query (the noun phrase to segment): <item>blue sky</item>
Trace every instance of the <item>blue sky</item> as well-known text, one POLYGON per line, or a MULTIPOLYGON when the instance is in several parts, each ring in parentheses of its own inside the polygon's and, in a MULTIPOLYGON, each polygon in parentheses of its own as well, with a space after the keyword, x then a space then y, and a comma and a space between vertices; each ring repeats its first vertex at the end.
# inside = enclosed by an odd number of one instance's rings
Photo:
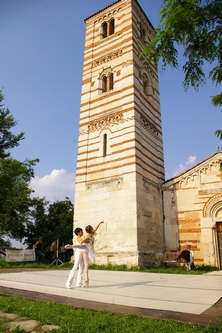
MULTIPOLYGON (((0 9, 0 87, 4 87, 5 107, 9 108, 19 124, 15 127, 14 132, 25 131, 25 138, 18 148, 12 149, 12 155, 19 160, 39 158, 40 161, 35 168, 35 178, 31 184, 36 196, 45 197, 51 201, 62 200, 67 196, 74 202, 74 188, 77 148, 83 55, 85 34, 85 26, 84 19, 114 2, 110 0, 18 0, 1 0, 0 9)), ((211 106, 210 97, 218 91, 209 81, 205 86, 201 87, 198 93, 191 88, 186 93, 182 87, 183 75, 182 71, 169 68, 164 71, 159 68, 159 80, 164 143, 165 173, 167 179, 180 172, 185 170, 207 158, 217 151, 217 146, 222 144, 214 135, 215 130, 221 128, 222 118, 222 109, 211 106)), ((158 13, 162 0, 138 0, 152 24, 156 27, 159 21, 158 13)))

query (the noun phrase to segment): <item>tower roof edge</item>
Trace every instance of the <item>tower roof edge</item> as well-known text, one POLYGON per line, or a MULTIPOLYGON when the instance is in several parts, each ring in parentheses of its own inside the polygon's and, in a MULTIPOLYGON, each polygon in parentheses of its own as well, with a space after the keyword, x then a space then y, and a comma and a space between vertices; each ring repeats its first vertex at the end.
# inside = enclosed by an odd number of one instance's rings
MULTIPOLYGON (((122 2, 124 0, 118 0, 116 1, 104 8, 91 15, 84 19, 84 23, 85 22, 89 19, 101 12, 118 3, 122 2)), ((139 0, 134 0, 137 4, 142 12, 145 16, 147 20, 153 29, 155 29, 152 24, 148 17, 147 16, 143 9, 138 1, 139 0)))
POLYGON ((122 1, 123 0, 118 0, 116 1, 102 9, 91 15, 84 19, 84 23, 85 22, 92 17, 103 11, 108 8, 122 1))

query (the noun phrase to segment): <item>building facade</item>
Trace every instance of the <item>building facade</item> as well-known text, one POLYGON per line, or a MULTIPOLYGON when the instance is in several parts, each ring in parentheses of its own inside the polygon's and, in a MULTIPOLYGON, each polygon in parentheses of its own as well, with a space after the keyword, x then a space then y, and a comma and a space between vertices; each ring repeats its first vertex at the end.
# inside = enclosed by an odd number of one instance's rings
POLYGON ((195 255, 195 262, 198 266, 202 264, 216 266, 222 269, 222 173, 220 170, 220 162, 222 159, 222 154, 220 151, 188 170, 178 176, 168 180, 163 185, 164 209, 164 225, 165 243, 168 250, 175 250, 182 249, 184 244, 190 242, 195 255))
POLYGON ((101 219, 105 222, 99 229, 95 246, 96 254, 96 261, 101 264, 126 264, 132 266, 158 265, 162 262, 164 247, 163 212, 163 202, 161 185, 164 181, 164 164, 161 119, 157 70, 153 64, 149 65, 144 62, 140 55, 144 42, 148 44, 153 32, 153 28, 149 20, 136 0, 120 0, 85 19, 86 28, 81 98, 75 195, 74 228, 79 227, 85 228, 88 224, 95 226, 101 219))

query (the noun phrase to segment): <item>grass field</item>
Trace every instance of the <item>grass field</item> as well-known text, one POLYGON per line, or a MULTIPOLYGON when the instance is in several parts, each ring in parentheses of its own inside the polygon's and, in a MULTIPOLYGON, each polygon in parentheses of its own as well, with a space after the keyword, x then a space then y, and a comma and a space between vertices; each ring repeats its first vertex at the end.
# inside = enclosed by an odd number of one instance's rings
MULTIPOLYGON (((197 325, 187 324, 182 324, 174 321, 166 320, 158 320, 142 317, 138 317, 133 315, 111 314, 107 312, 92 311, 84 309, 74 309, 70 306, 66 305, 61 305, 53 303, 29 300, 17 297, 1 296, 0 294, 0 310, 4 312, 14 313, 29 319, 35 319, 45 325, 58 325, 62 328, 53 332, 68 333, 72 333, 76 332, 87 333, 140 333, 142 332, 149 333, 217 333, 222 332, 222 325, 219 327, 207 326, 209 327, 202 327, 197 325)), ((5 332, 5 322, 0 319, 0 332, 5 332)), ((21 332, 18 329, 16 332, 21 332)))
MULTIPOLYGON (((146 268, 132 267, 130 268, 125 265, 110 265, 112 264, 104 265, 99 265, 93 264, 89 266, 89 269, 104 270, 128 271, 143 272, 155 273, 180 274, 203 274, 212 271, 218 270, 218 268, 211 266, 197 266, 197 270, 190 270, 182 269, 182 267, 178 265, 178 266, 173 265, 168 267, 160 266, 162 267, 144 267, 146 268)), ((22 262, 14 263, 6 262, 0 259, 0 269, 25 268, 36 268, 59 269, 72 269, 73 263, 68 262, 58 266, 54 265, 50 265, 50 262, 46 263, 39 264, 36 262, 22 262)))

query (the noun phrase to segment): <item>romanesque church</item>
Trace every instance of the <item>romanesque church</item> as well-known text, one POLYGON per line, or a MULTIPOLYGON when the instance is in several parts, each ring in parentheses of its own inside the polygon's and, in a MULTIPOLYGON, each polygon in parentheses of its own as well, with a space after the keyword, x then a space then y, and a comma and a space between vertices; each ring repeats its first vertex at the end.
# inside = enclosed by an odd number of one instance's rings
POLYGON ((76 171, 74 227, 94 226, 103 219, 104 223, 98 230, 95 243, 96 261, 100 264, 123 264, 134 266, 160 265, 163 261, 164 251, 176 251, 182 248, 183 243, 191 242, 197 264, 207 264, 222 267, 222 186, 219 162, 222 157, 222 153, 218 152, 189 170, 169 180, 165 180, 162 128, 159 96, 158 73, 154 64, 147 64, 141 56, 142 47, 151 40, 154 28, 137 0, 118 0, 85 19, 86 26, 79 125, 78 148, 76 171))

